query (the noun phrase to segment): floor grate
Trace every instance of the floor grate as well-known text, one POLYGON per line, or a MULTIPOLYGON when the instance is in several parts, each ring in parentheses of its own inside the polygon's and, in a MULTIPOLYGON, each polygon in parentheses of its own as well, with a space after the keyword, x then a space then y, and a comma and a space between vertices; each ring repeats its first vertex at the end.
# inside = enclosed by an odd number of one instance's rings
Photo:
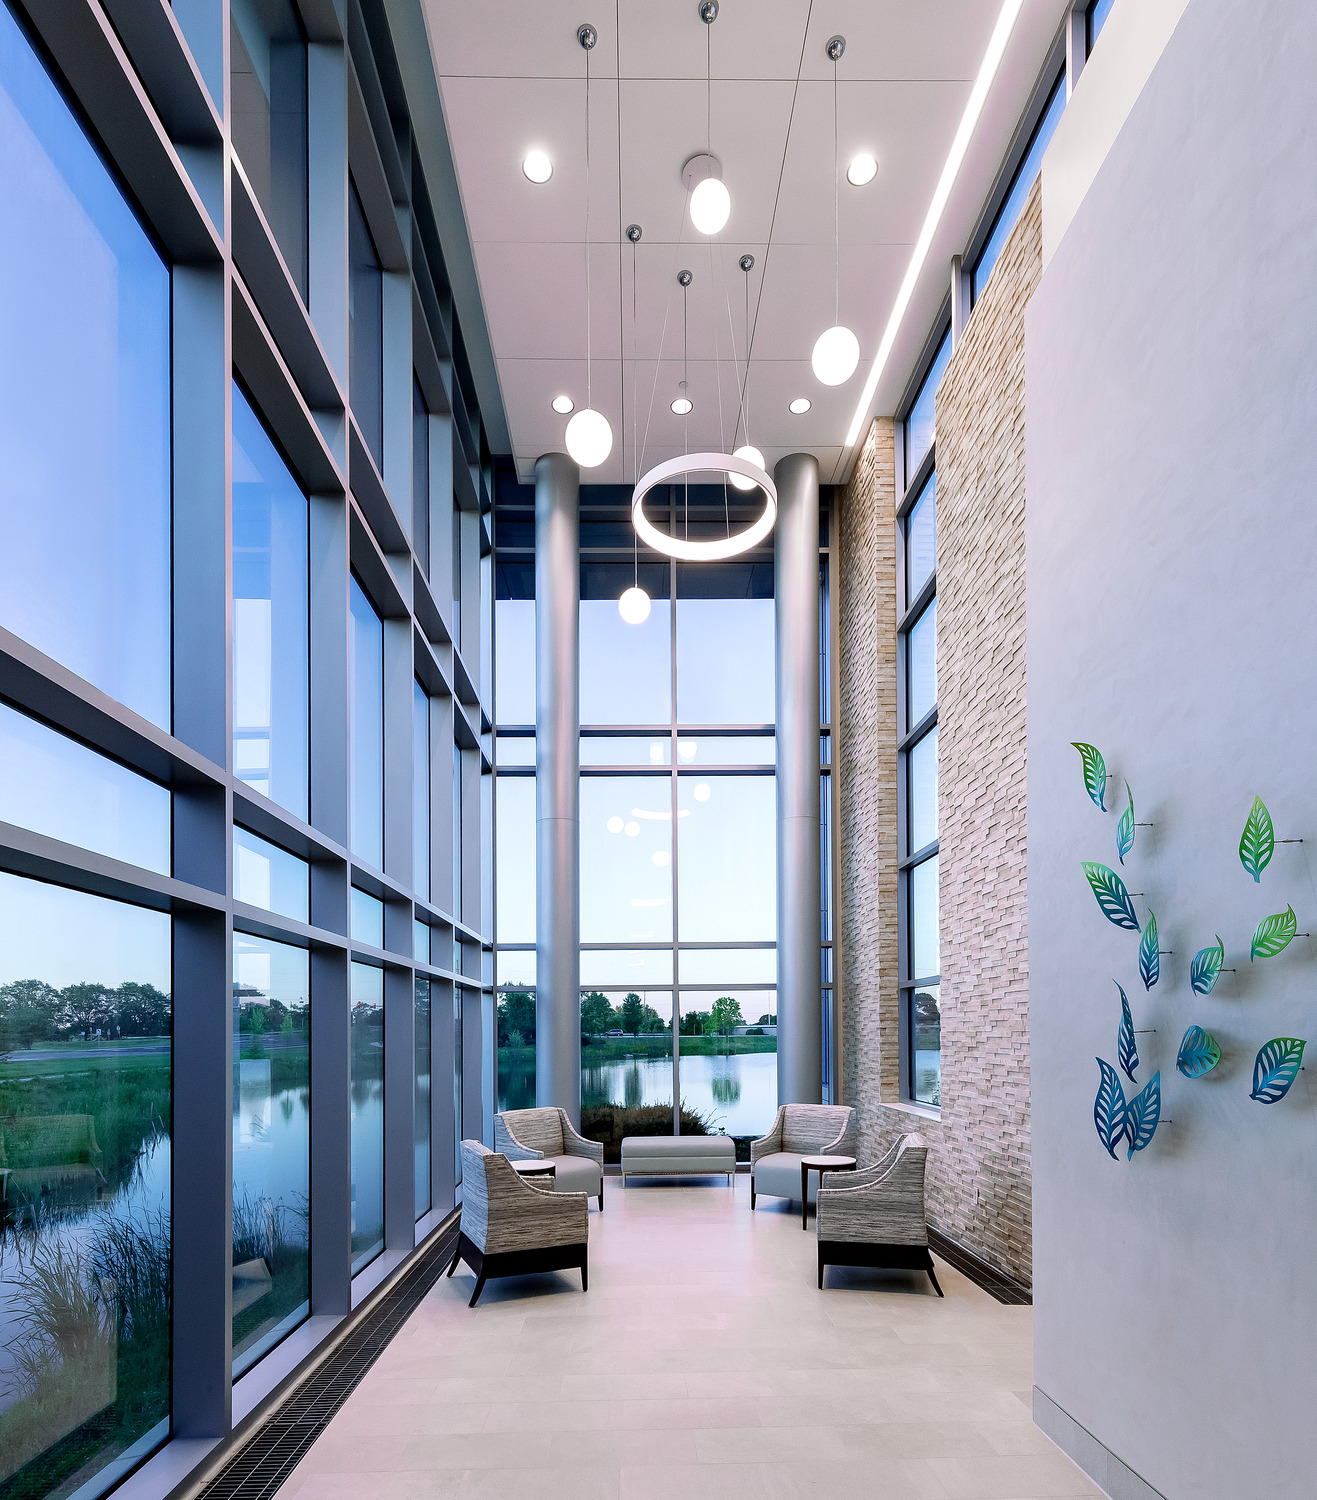
POLYGON ((930 1225, 928 1229, 929 1247, 935 1254, 960 1272, 999 1302, 1008 1305, 1032 1305, 1031 1289, 994 1267, 975 1253, 930 1225))
POLYGON ((270 1500, 411 1314, 415 1311, 449 1264, 457 1243, 456 1226, 419 1255, 415 1263, 340 1344, 227 1459, 222 1467, 198 1492, 195 1500, 270 1500))

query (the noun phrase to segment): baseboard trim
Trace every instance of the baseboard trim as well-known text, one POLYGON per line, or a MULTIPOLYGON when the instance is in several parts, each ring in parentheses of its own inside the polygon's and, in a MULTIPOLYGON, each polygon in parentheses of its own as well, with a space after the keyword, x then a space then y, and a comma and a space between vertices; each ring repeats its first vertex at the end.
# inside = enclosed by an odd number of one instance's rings
POLYGON ((930 1222, 927 1226, 929 1248, 938 1256, 960 1272, 999 1302, 1008 1305, 1032 1305, 1032 1297, 1030 1288, 991 1264, 975 1252, 949 1236, 930 1222))
POLYGON ((1033 1390, 1033 1418, 1036 1425, 1112 1500, 1166 1500, 1161 1491, 1156 1490, 1036 1386, 1033 1390))

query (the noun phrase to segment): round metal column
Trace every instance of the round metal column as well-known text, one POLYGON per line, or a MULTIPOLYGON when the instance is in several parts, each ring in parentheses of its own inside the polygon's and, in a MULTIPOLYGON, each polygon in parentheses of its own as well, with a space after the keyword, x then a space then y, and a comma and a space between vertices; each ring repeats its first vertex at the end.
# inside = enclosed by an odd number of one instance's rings
POLYGON ((579 1126, 580 1098, 579 808, 579 468, 566 454, 547 454, 538 459, 535 470, 536 690, 536 1103, 561 1106, 579 1126))
POLYGON ((776 691, 776 829, 777 833, 778 1103, 818 1103, 821 1098, 822 1056, 821 1019, 821 852, 819 720, 820 641, 819 636, 819 471, 815 457, 797 453, 780 460, 773 473, 779 496, 775 549, 776 691))

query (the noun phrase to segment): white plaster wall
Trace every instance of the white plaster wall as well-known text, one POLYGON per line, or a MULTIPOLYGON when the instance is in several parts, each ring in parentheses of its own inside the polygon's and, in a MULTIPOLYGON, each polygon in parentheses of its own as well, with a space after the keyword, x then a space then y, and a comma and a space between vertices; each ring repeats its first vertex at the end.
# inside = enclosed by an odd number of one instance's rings
POLYGON ((1317 860, 1317 123, 1317 9, 1280 0, 1192 0, 1049 263, 1026 319, 1029 881, 1037 1387, 1167 1500, 1312 1499, 1317 1488, 1317 860), (1169 957, 1150 995, 1137 979, 1137 939, 1103 920, 1079 868, 1084 858, 1115 866, 1115 821, 1087 801, 1072 740, 1091 740, 1105 752, 1119 802, 1128 776, 1144 828, 1129 862, 1128 885, 1152 900, 1169 957), (1107 1157, 1091 1123, 1099 1055, 1116 1063, 1116 977, 1131 997, 1146 1077, 1161 1068, 1166 1125, 1133 1163, 1107 1157), (1308 1067, 1285 1100, 1269 1108, 1249 1100, 1255 1050, 1277 1034, 1309 1038, 1308 1067), (1253 795, 1262 794, 1285 838, 1259 887, 1242 871, 1235 848, 1253 795), (1190 1083, 1174 1071, 1178 1040, 1191 1021, 1211 1029, 1226 1051, 1216 1073, 1190 1083), (1248 941, 1257 920, 1291 902, 1303 933, 1280 958, 1249 965, 1248 941), (1191 994, 1188 960, 1220 932, 1232 967, 1208 999, 1191 994))

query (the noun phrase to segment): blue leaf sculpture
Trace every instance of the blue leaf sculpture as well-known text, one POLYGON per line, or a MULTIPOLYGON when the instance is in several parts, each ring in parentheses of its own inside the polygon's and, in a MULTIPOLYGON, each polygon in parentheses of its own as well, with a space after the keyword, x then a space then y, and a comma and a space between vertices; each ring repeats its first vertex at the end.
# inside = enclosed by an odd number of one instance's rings
POLYGON ((1112 1158, 1116 1159, 1116 1149, 1125 1137, 1127 1129, 1127 1107, 1123 1088, 1116 1072, 1106 1061, 1097 1058, 1101 1073, 1100 1083, 1094 1106, 1094 1122, 1101 1142, 1112 1158))
POLYGON ((1191 986, 1195 993, 1202 995, 1210 994, 1221 971, 1224 957, 1224 946, 1218 934, 1216 946, 1199 950, 1194 956, 1191 967, 1191 986))
POLYGON ((1256 1101, 1271 1104, 1277 1102, 1287 1094, 1300 1068, 1306 1043, 1302 1039, 1282 1037, 1271 1040, 1259 1050, 1255 1062, 1251 1098, 1256 1101))
POLYGON ((1141 939, 1139 950, 1139 971, 1146 990, 1150 990, 1158 981, 1160 969, 1159 964, 1159 937, 1155 915, 1149 907, 1149 918, 1141 939))
POLYGON ((1117 844, 1119 861, 1123 865, 1124 859, 1134 845, 1136 828, 1134 807, 1131 790, 1127 781, 1126 788, 1128 803, 1126 810, 1120 816, 1117 832, 1117 844))
POLYGON ((1128 1142, 1127 1160, 1132 1158, 1134 1152, 1144 1149, 1152 1140, 1160 1119, 1160 1072, 1158 1071, 1139 1093, 1128 1103, 1127 1110, 1126 1135, 1128 1142))
POLYGON ((1196 1025, 1191 1025, 1184 1034, 1176 1061, 1177 1069, 1187 1078, 1198 1078, 1212 1070, 1220 1060, 1221 1050, 1213 1035, 1196 1025))
POLYGON ((1107 774, 1104 760, 1100 752, 1092 745, 1080 742, 1072 742, 1073 747, 1077 749, 1081 754, 1085 787, 1091 799, 1101 810, 1105 811, 1104 799, 1107 774))
POLYGON ((1115 925, 1125 930, 1138 931, 1139 925, 1128 890, 1118 875, 1107 866, 1095 862, 1082 862, 1082 868, 1103 914, 1115 925))
POLYGON ((1122 1017, 1118 1037, 1118 1056, 1121 1067, 1131 1082, 1135 1082, 1135 1073, 1139 1065, 1135 1035, 1129 1002, 1123 989, 1116 981, 1122 1004, 1122 1017))

